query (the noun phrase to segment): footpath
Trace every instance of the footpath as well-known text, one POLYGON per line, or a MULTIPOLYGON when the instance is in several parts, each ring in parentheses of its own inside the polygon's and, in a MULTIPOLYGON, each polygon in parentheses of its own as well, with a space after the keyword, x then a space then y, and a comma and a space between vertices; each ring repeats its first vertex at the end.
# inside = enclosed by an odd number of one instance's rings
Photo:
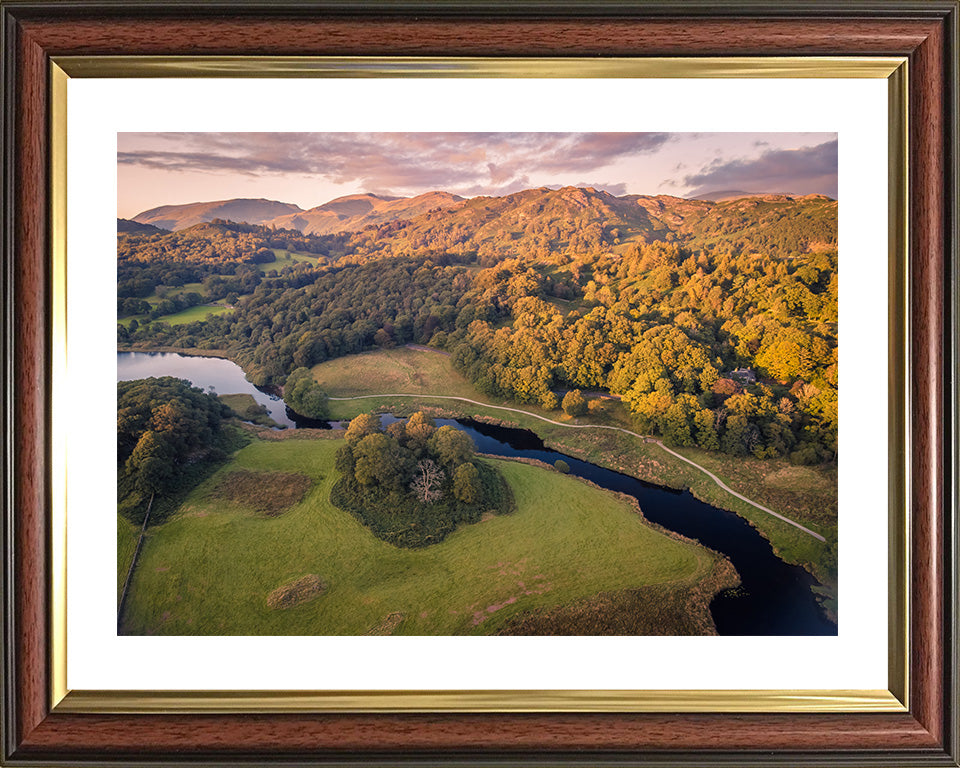
POLYGON ((656 444, 663 450, 698 469, 710 478, 722 489, 734 497, 798 529, 820 541, 825 541, 824 537, 799 523, 756 502, 731 489, 709 470, 664 445, 660 440, 647 435, 643 435, 620 427, 604 425, 562 423, 521 409, 492 405, 462 397, 421 394, 392 393, 388 394, 366 395, 350 397, 328 397, 332 401, 346 401, 390 397, 399 397, 424 398, 460 401, 491 409, 516 413, 537 419, 560 427, 576 429, 602 429, 618 431, 635 437, 643 441, 656 444))

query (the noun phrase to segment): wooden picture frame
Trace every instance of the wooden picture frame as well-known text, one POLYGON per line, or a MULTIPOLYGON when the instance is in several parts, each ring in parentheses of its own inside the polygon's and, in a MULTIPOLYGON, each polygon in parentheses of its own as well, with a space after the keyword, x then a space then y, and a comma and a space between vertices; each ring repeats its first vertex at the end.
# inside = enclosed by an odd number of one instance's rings
POLYGON ((22 2, 1 1, 3 31, 3 335, 5 446, 3 762, 9 765, 278 762, 320 764, 490 763, 523 764, 787 764, 958 765, 957 554, 957 24, 958 2, 737 3, 720 8, 698 3, 489 3, 215 2, 22 2), (908 439, 906 498, 910 527, 906 539, 908 648, 903 709, 853 712, 705 711, 634 711, 621 707, 568 707, 561 711, 508 711, 495 705, 464 711, 376 710, 359 705, 326 712, 260 710, 226 713, 211 707, 191 714, 183 701, 129 709, 57 706, 53 670, 63 662, 51 610, 56 582, 52 567, 51 375, 55 302, 51 253, 58 247, 49 178, 62 147, 51 95, 58 57, 191 56, 467 57, 906 57, 908 64, 908 254, 906 379, 908 439))

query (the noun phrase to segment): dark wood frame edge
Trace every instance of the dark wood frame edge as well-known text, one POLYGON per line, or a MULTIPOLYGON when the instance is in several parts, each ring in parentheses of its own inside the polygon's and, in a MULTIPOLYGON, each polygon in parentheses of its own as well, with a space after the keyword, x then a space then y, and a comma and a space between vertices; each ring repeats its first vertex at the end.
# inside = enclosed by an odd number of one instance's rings
POLYGON ((665 764, 958 765, 957 683, 956 482, 957 214, 957 2, 741 2, 734 7, 737 22, 698 1, 686 4, 605 2, 583 9, 572 3, 497 4, 453 2, 437 8, 418 3, 288 3, 266 10, 256 2, 150 3, 80 2, 2 3, 3 163, 3 312, 2 363, 4 390, 4 657, 2 761, 9 765, 74 764, 92 760, 117 764, 271 761, 343 764, 495 763, 500 764, 665 764), (318 39, 325 45, 311 54, 444 55, 541 55, 842 54, 909 55, 911 67, 911 293, 914 444, 912 504, 915 511, 912 688, 912 711, 902 715, 372 715, 116 716, 51 714, 48 707, 46 586, 48 413, 47 132, 47 75, 50 55, 124 53, 296 53, 318 39), (267 50, 222 14, 225 7, 246 15, 243 26, 258 22, 298 29, 286 45, 267 50), (697 25, 728 29, 722 51, 697 25), (391 31, 390 43, 371 44, 373 25, 391 31), (212 22, 228 30, 214 41, 201 38, 212 22), (473 26, 469 43, 462 40, 465 23, 473 26), (160 25, 147 19, 161 13, 169 17, 160 25), (175 18, 190 7, 190 21, 175 18), (612 37, 598 43, 597 29, 612 37))

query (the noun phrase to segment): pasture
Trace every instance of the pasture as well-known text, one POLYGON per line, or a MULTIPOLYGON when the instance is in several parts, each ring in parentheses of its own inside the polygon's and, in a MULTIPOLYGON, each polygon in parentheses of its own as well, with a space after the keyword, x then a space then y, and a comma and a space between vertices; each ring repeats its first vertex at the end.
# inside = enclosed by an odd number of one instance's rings
POLYGON ((332 465, 340 440, 255 441, 243 449, 217 474, 194 490, 168 522, 149 531, 129 594, 123 624, 123 633, 237 635, 490 634, 531 609, 551 610, 604 593, 643 587, 669 594, 673 611, 690 612, 686 595, 715 570, 716 557, 698 546, 670 538, 647 524, 625 500, 552 470, 509 461, 494 461, 514 490, 518 511, 459 528, 440 544, 421 549, 400 549, 378 539, 353 517, 329 503, 330 488, 338 476, 332 465), (265 473, 297 473, 313 480, 302 501, 270 517, 221 490, 225 476, 242 471, 265 473), (268 598, 313 580, 323 585, 322 594, 281 611, 268 605, 268 598))

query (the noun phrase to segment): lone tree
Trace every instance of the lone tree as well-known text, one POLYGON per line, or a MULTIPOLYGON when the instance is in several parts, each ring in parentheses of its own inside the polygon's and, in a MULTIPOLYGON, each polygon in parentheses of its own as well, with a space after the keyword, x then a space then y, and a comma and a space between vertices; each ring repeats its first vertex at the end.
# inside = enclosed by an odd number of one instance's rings
POLYGON ((431 503, 443 497, 442 484, 445 475, 443 471, 432 459, 422 459, 416 464, 415 477, 410 486, 411 490, 420 502, 431 503))
POLYGON ((587 409, 586 401, 579 389, 575 389, 566 393, 562 402, 562 407, 565 413, 573 417, 583 415, 587 409))
POLYGON ((311 372, 306 368, 298 368, 290 374, 284 386, 284 399, 287 405, 296 413, 309 418, 320 419, 326 418, 328 414, 328 399, 327 395, 313 378, 311 372))

